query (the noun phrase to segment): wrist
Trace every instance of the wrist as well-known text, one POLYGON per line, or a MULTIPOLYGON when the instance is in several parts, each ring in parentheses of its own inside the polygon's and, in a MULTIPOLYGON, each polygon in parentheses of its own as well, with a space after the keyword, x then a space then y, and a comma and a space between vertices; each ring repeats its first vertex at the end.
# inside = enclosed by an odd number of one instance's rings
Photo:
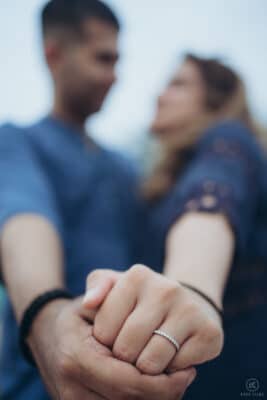
POLYGON ((204 294, 206 294, 214 303, 219 309, 223 309, 223 291, 213 286, 209 285, 204 282, 193 280, 195 279, 189 279, 183 278, 177 279, 176 277, 175 282, 181 284, 185 283, 187 285, 197 289, 204 294))
POLYGON ((38 339, 42 333, 44 333, 47 329, 51 330, 54 322, 62 309, 72 300, 70 299, 66 299, 58 298, 48 303, 43 307, 35 318, 32 324, 30 332, 27 339, 28 345, 34 342, 36 338, 38 339))
MULTIPOLYGON (((44 336, 52 337, 51 332, 53 332, 53 325, 55 325, 54 320, 50 324, 51 318, 55 319, 58 314, 59 308, 58 310, 59 305, 61 310, 63 298, 65 306, 66 301, 74 298, 67 290, 60 288, 55 288, 38 295, 27 307, 24 311, 19 327, 19 345, 24 357, 31 365, 36 366, 36 363, 33 357, 32 350, 34 353, 35 343, 38 350, 38 343, 43 340, 44 336), (46 331, 46 327, 49 327, 49 332, 46 331)), ((47 348, 43 344, 42 348, 47 348)))
POLYGON ((55 299, 55 300, 45 305, 41 311, 38 314, 32 324, 32 326, 29 334, 25 341, 31 353, 31 357, 38 366, 43 358, 45 348, 46 357, 49 353, 51 358, 55 350, 58 346, 58 342, 56 330, 56 321, 59 315, 62 311, 68 304, 72 300, 64 299, 55 299))

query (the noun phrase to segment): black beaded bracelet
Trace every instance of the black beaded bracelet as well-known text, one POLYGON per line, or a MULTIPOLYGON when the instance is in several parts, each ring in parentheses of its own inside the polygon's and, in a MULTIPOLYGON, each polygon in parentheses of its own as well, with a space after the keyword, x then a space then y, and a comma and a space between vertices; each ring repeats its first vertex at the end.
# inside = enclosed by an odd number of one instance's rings
POLYGON ((178 281, 181 285, 188 288, 197 293, 201 296, 209 303, 210 303, 219 315, 223 321, 223 310, 219 308, 215 302, 207 295, 197 288, 194 287, 189 284, 179 281, 178 281))
POLYGON ((59 288, 57 289, 50 290, 36 297, 25 310, 19 327, 19 345, 21 350, 24 357, 31 365, 36 366, 35 362, 30 349, 26 341, 31 329, 33 322, 37 315, 46 304, 56 299, 71 299, 74 297, 68 291, 64 289, 59 288))

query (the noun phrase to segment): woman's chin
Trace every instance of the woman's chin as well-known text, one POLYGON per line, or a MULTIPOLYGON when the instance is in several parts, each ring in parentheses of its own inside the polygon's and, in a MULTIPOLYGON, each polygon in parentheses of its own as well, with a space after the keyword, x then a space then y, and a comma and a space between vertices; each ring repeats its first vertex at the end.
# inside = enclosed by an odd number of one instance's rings
POLYGON ((162 144, 163 145, 173 141, 172 136, 169 131, 161 129, 157 129, 156 131, 154 130, 153 129, 152 133, 154 137, 157 141, 158 142, 162 144))

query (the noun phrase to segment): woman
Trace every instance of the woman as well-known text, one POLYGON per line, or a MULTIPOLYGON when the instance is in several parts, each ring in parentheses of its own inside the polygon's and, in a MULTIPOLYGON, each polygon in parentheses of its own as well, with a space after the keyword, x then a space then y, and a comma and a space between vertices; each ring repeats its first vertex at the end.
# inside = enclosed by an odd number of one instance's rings
POLYGON ((266 378, 264 370, 267 347, 263 338, 267 333, 267 269, 264 263, 267 259, 264 248, 264 203, 265 199, 263 177, 264 157, 256 138, 258 130, 249 113, 243 82, 233 70, 214 59, 205 59, 188 54, 159 100, 152 128, 160 145, 163 157, 146 183, 143 190, 146 200, 146 226, 139 234, 143 247, 141 262, 155 270, 150 272, 137 266, 122 275, 111 271, 97 271, 88 276, 87 288, 99 287, 98 291, 92 292, 85 299, 85 307, 92 308, 99 305, 105 299, 95 315, 94 333, 99 340, 112 347, 116 356, 137 365, 143 372, 154 374, 184 369, 199 365, 198 376, 186 394, 186 399, 215 398, 235 398, 245 391, 246 380, 252 378, 261 382, 266 378), (219 311, 222 307, 224 311, 222 328, 219 311), (175 339, 179 347, 171 346, 170 339, 175 339), (174 291, 173 282, 178 285, 174 291))

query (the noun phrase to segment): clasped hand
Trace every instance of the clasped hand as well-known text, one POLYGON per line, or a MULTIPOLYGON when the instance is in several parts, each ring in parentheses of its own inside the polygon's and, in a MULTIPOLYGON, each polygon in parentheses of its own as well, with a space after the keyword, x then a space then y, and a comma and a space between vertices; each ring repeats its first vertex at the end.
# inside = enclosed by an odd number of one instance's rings
POLYGON ((211 305, 199 295, 175 282, 143 265, 135 265, 125 272, 118 272, 111 270, 95 270, 87 276, 87 289, 83 304, 84 315, 93 322, 93 335, 101 343, 111 349, 114 356, 118 359, 134 365, 143 373, 151 375, 156 375, 166 372, 172 372, 182 370, 205 362, 218 356, 222 350, 224 337, 221 322, 219 317, 211 305), (180 345, 178 352, 175 347, 167 338, 153 333, 155 329, 160 329, 175 339, 180 345))

